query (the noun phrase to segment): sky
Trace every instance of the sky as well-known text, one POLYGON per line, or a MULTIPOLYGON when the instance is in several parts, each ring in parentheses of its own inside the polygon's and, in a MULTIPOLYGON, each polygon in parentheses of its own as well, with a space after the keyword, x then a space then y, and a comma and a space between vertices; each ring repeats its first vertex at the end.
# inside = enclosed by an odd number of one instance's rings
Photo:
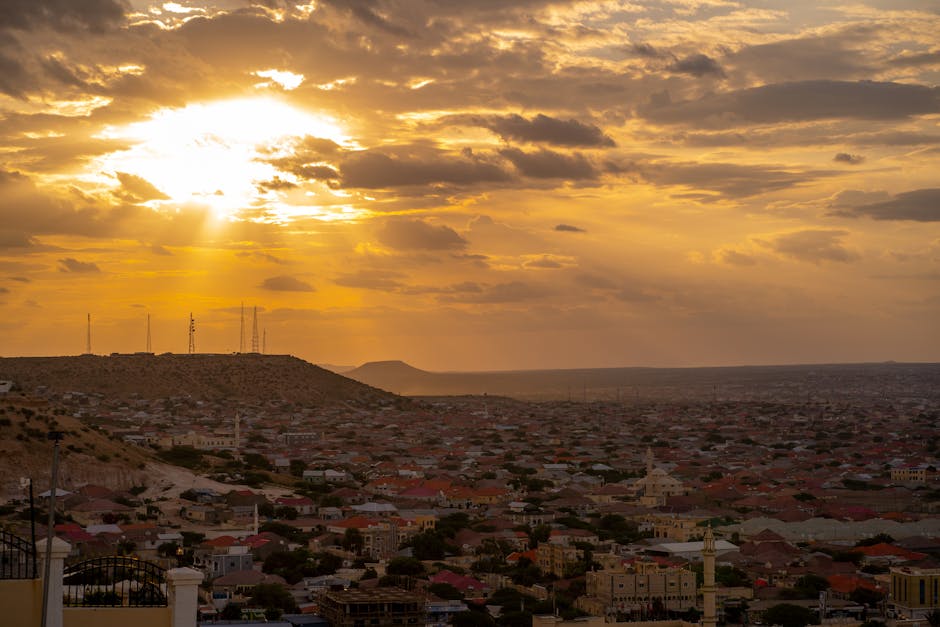
POLYGON ((679 0, 567 2, 544 0, 240 0, 153 2, 146 0, 1 0, 0 5, 0 356, 84 353, 89 314, 93 353, 144 351, 149 315, 153 352, 187 352, 189 316, 195 318, 197 352, 247 351, 256 310, 260 349, 345 366, 395 358, 429 370, 496 370, 569 367, 678 366, 940 360, 940 3, 926 0, 679 0))

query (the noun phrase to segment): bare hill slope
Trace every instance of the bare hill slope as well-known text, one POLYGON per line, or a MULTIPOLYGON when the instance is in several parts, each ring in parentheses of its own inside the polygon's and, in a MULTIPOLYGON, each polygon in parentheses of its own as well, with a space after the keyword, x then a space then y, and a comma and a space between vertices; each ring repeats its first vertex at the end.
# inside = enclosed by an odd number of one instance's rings
POLYGON ((317 405, 347 404, 366 405, 393 398, 387 393, 336 374, 297 358, 285 355, 266 355, 248 354, 220 355, 132 354, 134 355, 0 358, 0 380, 11 380, 23 391, 34 394, 42 387, 58 392, 76 391, 102 394, 118 399, 134 396, 145 398, 188 397, 210 400, 252 401, 273 399, 317 405))

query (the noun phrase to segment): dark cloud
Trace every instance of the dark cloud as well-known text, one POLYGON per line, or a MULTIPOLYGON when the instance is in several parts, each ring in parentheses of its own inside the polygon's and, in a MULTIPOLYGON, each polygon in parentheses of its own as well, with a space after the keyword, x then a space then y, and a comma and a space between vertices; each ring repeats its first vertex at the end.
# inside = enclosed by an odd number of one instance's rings
POLYGON ((434 155, 406 155, 388 154, 372 151, 364 151, 350 154, 343 162, 340 169, 343 187, 366 188, 388 188, 418 185, 447 184, 468 184, 505 181, 509 178, 506 172, 497 165, 471 157, 457 157, 441 153, 434 155))
POLYGON ((592 164, 580 153, 569 154, 543 149, 533 152, 527 152, 514 148, 500 150, 500 154, 506 158, 524 175, 531 178, 580 180, 597 178, 598 172, 592 164))
POLYGON ((628 49, 633 53, 641 57, 654 58, 662 56, 660 52, 653 46, 647 43, 635 43, 628 49))
POLYGON ((18 60, 4 54, 0 54, 0 92, 4 93, 16 98, 20 98, 24 97, 25 89, 33 84, 33 79, 18 60))
POLYGON ((0 294, 6 294, 10 293, 10 290, 8 288, 0 286, 0 294))
POLYGON ((888 200, 860 205, 834 214, 854 217, 865 216, 878 220, 888 220, 928 222, 940 222, 940 188, 925 188, 901 193, 888 200))
POLYGON ((526 268, 549 269, 556 269, 564 267, 560 262, 548 256, 543 256, 537 259, 526 261, 522 266, 526 268))
POLYGON ((699 53, 676 60, 668 66, 669 70, 675 73, 688 74, 697 77, 712 75, 724 77, 724 71, 718 62, 704 54, 699 53))
POLYGON ((893 66, 910 67, 917 67, 929 65, 940 65, 940 50, 937 50, 928 52, 900 55, 889 60, 888 63, 893 66))
POLYGON ((387 220, 377 234, 380 241, 389 247, 401 250, 443 250, 465 247, 468 242, 455 231, 444 225, 435 226, 420 220, 395 218, 387 220))
MULTIPOLYGON (((614 171, 619 171, 636 174, 648 182, 658 185, 676 185, 716 193, 724 197, 743 198, 789 188, 808 182, 827 173, 819 172, 801 172, 774 166, 746 165, 727 163, 641 162, 623 168, 613 167, 614 171)), ((701 195, 698 200, 709 200, 709 195, 701 195)))
POLYGON ((93 262, 85 262, 79 261, 73 258, 66 258, 58 260, 59 265, 60 263, 59 271, 67 273, 96 273, 100 272, 100 268, 93 262))
POLYGON ((843 230, 811 229, 799 231, 778 235, 769 240, 754 240, 759 244, 787 257, 798 260, 818 264, 827 261, 847 263, 858 259, 859 255, 845 246, 841 240, 849 233, 843 230))
POLYGON ((298 187, 297 184, 276 176, 269 180, 258 182, 255 186, 261 191, 284 191, 294 189, 298 187))
POLYGON ((476 123, 492 130, 504 139, 536 143, 546 143, 563 146, 614 147, 614 141, 595 125, 582 123, 575 119, 563 120, 539 114, 530 120, 518 115, 512 115, 500 117, 475 118, 476 123))
POLYGON ((46 27, 61 31, 69 31, 85 29, 96 31, 101 31, 118 23, 123 20, 125 6, 123 2, 111 0, 5 0, 0 5, 0 28, 7 28, 23 30, 46 27))
POLYGON ((307 283, 294 277, 286 275, 271 277, 264 280, 259 286, 260 288, 273 291, 308 292, 316 291, 314 287, 307 283))
POLYGON ((168 200, 170 197, 158 189, 146 179, 136 175, 123 172, 116 172, 115 174, 121 184, 121 197, 130 202, 144 202, 152 200, 168 200))
POLYGON ((394 271, 380 270, 360 270, 359 272, 343 274, 334 279, 334 283, 341 286, 382 291, 397 291, 405 287, 404 283, 398 280, 404 278, 403 274, 394 271))
POLYGON ((754 256, 732 249, 722 249, 715 254, 719 262, 731 265, 740 266, 750 266, 755 265, 757 261, 754 256))
POLYGON ((29 278, 21 276, 13 276, 9 277, 10 280, 23 283, 28 283, 32 281, 29 278))
POLYGON ((572 225, 561 223, 563 224, 557 224, 554 228, 555 231, 562 232, 566 232, 583 233, 587 231, 583 228, 572 225))
POLYGON ((893 120, 940 112, 940 88, 921 85, 869 81, 851 82, 824 80, 772 84, 732 92, 706 95, 697 100, 672 103, 667 93, 660 93, 638 109, 639 114, 649 120, 664 124, 687 124, 695 126, 715 127, 824 119, 853 118, 869 120, 893 120))
POLYGON ((487 286, 481 286, 480 290, 439 296, 440 302, 455 303, 494 304, 529 301, 542 298, 548 295, 549 291, 543 287, 516 281, 504 283, 487 286))
POLYGON ((154 243, 151 247, 151 252, 156 255, 165 256, 171 256, 174 254, 170 250, 163 246, 154 243))
POLYGON ((865 160, 863 156, 840 152, 834 156, 833 161, 847 164, 852 165, 856 165, 861 163, 865 160))

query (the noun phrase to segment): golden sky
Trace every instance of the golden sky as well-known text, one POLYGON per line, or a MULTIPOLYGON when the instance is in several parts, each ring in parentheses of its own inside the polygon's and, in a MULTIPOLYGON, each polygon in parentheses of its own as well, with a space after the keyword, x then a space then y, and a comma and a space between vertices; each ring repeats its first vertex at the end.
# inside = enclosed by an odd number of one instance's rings
POLYGON ((231 0, 154 3, 143 0, 9 0, 0 5, 0 355, 83 353, 86 313, 92 316, 92 349, 97 353, 144 351, 150 314, 154 352, 186 352, 189 312, 196 318, 198 352, 230 352, 239 349, 240 310, 257 306, 268 353, 291 353, 317 363, 350 364, 397 358, 430 370, 709 365, 875 361, 940 361, 940 5, 930 0, 681 0, 566 2, 543 0, 231 0))

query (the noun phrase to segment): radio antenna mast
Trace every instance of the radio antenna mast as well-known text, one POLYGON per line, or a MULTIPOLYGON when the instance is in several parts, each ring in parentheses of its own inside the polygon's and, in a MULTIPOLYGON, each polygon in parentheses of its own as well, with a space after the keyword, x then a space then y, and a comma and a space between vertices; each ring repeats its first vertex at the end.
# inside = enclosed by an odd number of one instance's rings
POLYGON ((253 309, 252 329, 251 348, 251 353, 259 353, 259 335, 258 330, 257 309, 257 305, 253 309))
POLYGON ((189 354, 195 354, 195 320, 190 312, 189 323, 189 335, 188 350, 189 354))

